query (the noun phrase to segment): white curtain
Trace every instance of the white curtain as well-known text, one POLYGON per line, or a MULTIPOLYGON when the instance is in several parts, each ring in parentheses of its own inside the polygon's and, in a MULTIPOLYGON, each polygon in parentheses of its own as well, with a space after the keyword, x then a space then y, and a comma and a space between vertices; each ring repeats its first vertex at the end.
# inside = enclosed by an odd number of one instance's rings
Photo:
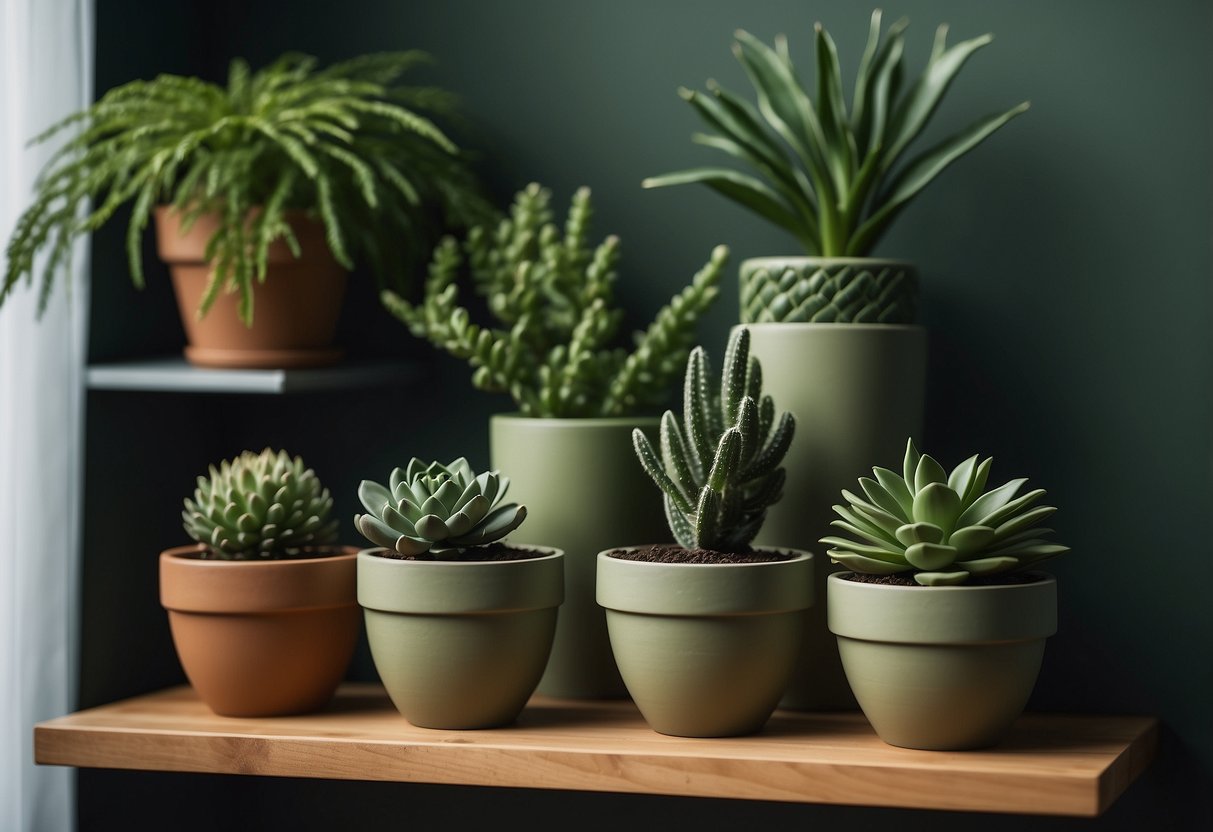
MULTIPOLYGON (((71 769, 33 764, 33 724, 70 712, 75 707, 78 663, 78 584, 82 510, 84 380, 87 316, 86 241, 80 240, 70 268, 59 274, 50 304, 40 320, 36 315, 38 287, 20 290, 0 308, 0 828, 6 832, 56 832, 75 828, 74 773, 71 769)), ((31 196, 33 179, 53 147, 27 147, 28 140, 62 117, 87 106, 92 97, 93 0, 0 0, 0 229, 4 244, 31 196)))

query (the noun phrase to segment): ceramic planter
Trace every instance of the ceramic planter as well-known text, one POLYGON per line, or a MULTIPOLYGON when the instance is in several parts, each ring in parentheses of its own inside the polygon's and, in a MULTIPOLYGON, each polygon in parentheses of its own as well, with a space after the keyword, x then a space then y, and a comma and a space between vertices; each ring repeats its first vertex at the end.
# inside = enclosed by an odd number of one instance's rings
POLYGON ((528 519, 510 539, 517 543, 547 543, 565 551, 565 594, 550 658, 537 691, 550 697, 588 699, 627 697, 611 650, 604 612, 595 600, 596 553, 620 542, 621 533, 636 542, 671 540, 657 490, 637 460, 632 444, 631 431, 638 426, 655 439, 659 418, 533 418, 515 414, 497 414, 490 419, 491 467, 511 477, 509 498, 528 506, 528 519))
POLYGON ((357 548, 338 546, 339 555, 287 560, 238 561, 201 559, 202 545, 189 545, 163 551, 159 561, 160 601, 168 613, 173 642, 187 678, 202 700, 218 715, 238 717, 273 716, 317 711, 327 704, 346 673, 360 632, 360 615, 355 589, 357 548))
POLYGON ((168 264, 187 342, 184 352, 188 362, 199 366, 241 368, 274 368, 319 366, 335 363, 343 353, 333 345, 346 290, 348 273, 333 257, 326 242, 324 224, 300 214, 287 215, 302 251, 298 259, 281 239, 269 245, 266 281, 255 284, 253 326, 247 327, 238 316, 239 293, 221 292, 206 315, 198 320, 197 311, 212 270, 205 257, 206 244, 218 226, 214 216, 201 215, 188 232, 182 235, 178 215, 163 205, 154 211, 158 254, 168 264))
MULTIPOLYGON (((746 323, 751 335, 751 353, 762 363, 764 391, 773 397, 779 409, 791 411, 799 426, 783 465, 788 473, 783 498, 771 508, 754 544, 816 550, 818 539, 833 532, 831 507, 842 492, 882 460, 900 460, 908 437, 920 435, 923 426, 927 348, 927 330, 918 325, 809 323, 746 323)), ((826 628, 825 579, 836 568, 823 556, 814 562, 817 597, 808 617, 802 652, 781 707, 808 710, 854 709, 856 704, 843 674, 835 640, 826 628)))
POLYGON ((658 733, 686 737, 720 737, 752 734, 760 731, 774 711, 791 674, 805 627, 805 613, 812 603, 812 554, 794 551, 792 559, 767 563, 714 565, 654 563, 615 558, 606 549, 597 556, 597 601, 606 611, 610 642, 627 689, 646 721, 658 733))
POLYGON ((1037 582, 1001 585, 924 587, 883 585, 845 580, 842 572, 828 577, 829 628, 837 637, 846 675, 864 713, 881 739, 890 745, 927 750, 967 750, 993 746, 1003 739, 1023 710, 1036 683, 1047 638, 1057 631, 1056 579, 1048 574, 1037 582))
POLYGON ((436 561, 404 560, 380 556, 374 548, 358 554, 358 602, 364 609, 367 635, 374 665, 394 705, 411 724, 424 728, 473 729, 503 726, 513 722, 535 690, 549 656, 563 593, 564 552, 556 548, 528 546, 545 552, 541 557, 502 561, 436 561))

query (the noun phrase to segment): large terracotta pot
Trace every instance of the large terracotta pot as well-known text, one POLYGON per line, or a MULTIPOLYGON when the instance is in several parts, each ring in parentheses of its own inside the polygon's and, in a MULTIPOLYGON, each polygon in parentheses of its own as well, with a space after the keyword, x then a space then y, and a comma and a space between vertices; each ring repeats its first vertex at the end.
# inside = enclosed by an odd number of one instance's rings
POLYGON ((186 676, 202 700, 218 715, 238 717, 271 716, 313 712, 326 706, 348 670, 360 631, 361 616, 356 594, 356 547, 337 547, 338 555, 284 560, 237 561, 202 559, 203 545, 189 545, 166 550, 160 554, 160 600, 168 614, 173 641, 186 676))
POLYGON ((495 414, 490 421, 491 466, 511 478, 509 498, 528 506, 527 520, 510 538, 517 543, 540 543, 561 548, 565 553, 565 594, 550 658, 537 691, 551 697, 581 699, 624 698, 628 695, 612 654, 604 612, 595 599, 597 553, 630 537, 630 544, 672 540, 662 508, 660 494, 638 461, 632 443, 632 431, 640 427, 655 443, 660 419, 653 417, 589 418, 537 418, 514 414, 495 414))
POLYGON ((218 225, 216 216, 201 215, 186 234, 182 234, 178 214, 166 206, 159 206, 154 214, 158 252, 169 268, 187 341, 185 356, 192 364, 211 367, 272 368, 319 366, 335 363, 344 353, 333 345, 348 282, 348 272, 333 257, 326 242, 324 225, 297 212, 287 216, 301 249, 298 259, 280 239, 269 246, 266 280, 254 286, 253 325, 247 327, 238 315, 239 292, 221 292, 206 315, 199 320, 197 313, 212 270, 204 255, 207 244, 218 225))
POLYGON ((848 571, 831 574, 828 583, 828 617, 830 630, 837 636, 846 675, 863 711, 879 736, 889 745, 926 750, 968 750, 994 746, 1004 738, 1025 707, 1037 681, 1047 640, 1057 630, 1057 589, 1055 577, 1039 572, 1037 581, 999 585, 899 586, 847 580, 848 571))
POLYGON ((550 547, 526 546, 541 552, 539 557, 513 560, 477 561, 429 561, 383 557, 381 549, 364 549, 358 556, 358 601, 364 609, 368 639, 374 665, 394 705, 406 720, 419 727, 457 730, 498 727, 513 723, 534 691, 548 659, 564 589, 563 574, 564 552, 550 547))
POLYGON ((792 673, 805 627, 805 612, 813 603, 812 562, 816 556, 802 551, 785 551, 793 557, 785 560, 744 564, 700 564, 647 562, 614 557, 609 549, 597 555, 597 601, 605 608, 611 646, 628 691, 649 726, 658 733, 686 737, 720 737, 752 734, 761 730, 774 712, 792 673))

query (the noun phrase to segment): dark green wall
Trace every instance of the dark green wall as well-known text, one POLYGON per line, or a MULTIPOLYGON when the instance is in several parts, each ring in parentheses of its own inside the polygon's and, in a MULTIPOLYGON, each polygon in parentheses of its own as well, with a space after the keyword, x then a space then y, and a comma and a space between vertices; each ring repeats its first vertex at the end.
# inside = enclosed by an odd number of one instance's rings
MULTIPOLYGON (((992 31, 996 38, 963 71, 937 116, 934 134, 965 125, 973 117, 1029 98, 1032 108, 942 177, 907 210, 877 253, 915 260, 923 272, 923 321, 931 333, 928 424, 921 444, 947 463, 979 451, 995 456, 995 477, 1027 476, 1059 506, 1055 527, 1073 551, 1052 565, 1060 581, 1061 619, 1030 707, 1047 711, 1151 714, 1163 721, 1162 752, 1154 765, 1101 820, 1084 821, 505 790, 80 772, 81 829, 163 828, 160 810, 187 808, 181 829, 319 828, 324 819, 348 829, 414 824, 471 827, 507 814, 534 828, 795 827, 826 829, 1209 829, 1213 823, 1213 618, 1207 598, 1213 494, 1211 232, 1213 225, 1211 7, 1199 1, 919 2, 885 3, 886 20, 908 15, 911 65, 921 65, 937 22, 949 22, 954 40, 992 31)), ((617 232, 623 241, 620 296, 639 324, 684 283, 721 241, 734 253, 723 297, 702 328, 702 341, 718 351, 736 315, 735 266, 745 256, 793 252, 792 241, 705 189, 641 190, 640 179, 713 156, 688 140, 699 123, 674 90, 713 78, 741 90, 746 85, 729 51, 731 31, 741 26, 766 39, 785 31, 802 65, 810 66, 812 24, 819 20, 835 35, 848 76, 866 32, 869 7, 851 2, 461 0, 148 4, 132 0, 98 2, 98 89, 165 70, 219 78, 234 54, 261 63, 288 49, 312 52, 327 61, 377 49, 424 48, 439 60, 428 77, 463 94, 478 127, 467 139, 485 153, 484 174, 502 202, 530 179, 552 186, 560 206, 582 183, 594 189, 598 233, 617 232)), ((483 418, 506 403, 470 391, 465 367, 422 350, 381 310, 365 281, 357 284, 342 330, 352 353, 417 355, 431 372, 418 390, 265 400, 93 394, 90 398, 82 698, 89 705, 181 680, 155 599, 154 552, 180 541, 175 516, 183 490, 206 462, 253 444, 289 443, 332 479, 339 504, 366 466, 402 454, 488 456, 483 418)), ((177 349, 181 334, 164 280, 138 294, 126 278, 119 231, 107 228, 95 244, 93 356, 103 358, 177 349)), ((363 654, 351 674, 364 679, 372 672, 363 654)))

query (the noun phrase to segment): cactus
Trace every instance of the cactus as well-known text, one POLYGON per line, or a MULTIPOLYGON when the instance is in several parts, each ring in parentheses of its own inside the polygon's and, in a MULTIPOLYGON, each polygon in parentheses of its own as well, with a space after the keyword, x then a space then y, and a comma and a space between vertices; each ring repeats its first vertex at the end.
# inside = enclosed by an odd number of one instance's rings
POLYGON ((660 404, 692 346, 696 324, 715 298, 728 249, 719 245, 691 283, 662 307, 646 330, 636 334, 630 349, 616 344, 624 312, 613 305, 621 240, 612 234, 591 251, 588 241, 593 210, 589 188, 578 188, 572 199, 562 235, 552 220, 549 190, 534 182, 516 194, 510 215, 495 226, 474 227, 461 244, 450 235, 434 250, 421 303, 414 304, 392 291, 383 292, 382 303, 417 336, 469 363, 474 387, 488 392, 509 394, 524 415, 551 417, 634 416, 660 404), (458 301, 458 281, 466 264, 472 286, 499 327, 474 324, 470 310, 458 301))
POLYGON ((1019 571, 1070 549, 1043 539, 1054 531, 1037 525, 1056 510, 1053 506, 1033 506, 1046 492, 1039 488, 1016 497, 1026 479, 1014 479, 997 488, 985 490, 993 459, 970 456, 949 473, 930 455, 920 455, 911 438, 908 442, 901 475, 887 468, 873 467, 875 478, 861 477, 858 481, 867 500, 843 489, 848 506, 832 506, 841 519, 831 524, 858 537, 858 541, 833 536, 822 538, 831 559, 856 572, 883 575, 911 573, 916 583, 927 586, 961 584, 974 577, 1019 571))
POLYGON ((745 553, 761 528, 768 508, 781 498, 786 474, 781 465, 794 435, 795 419, 789 411, 781 414, 776 424, 774 401, 763 393, 760 361, 749 354, 750 332, 739 326, 730 334, 720 381, 714 382, 708 356, 702 346, 695 347, 688 357, 684 382, 683 416, 681 424, 668 409, 660 421, 660 458, 645 434, 638 429, 633 432, 634 447, 642 466, 662 491, 668 524, 677 542, 685 548, 745 553))
POLYGON ((369 480, 363 480, 358 489, 358 498, 368 513, 355 515, 354 523, 359 532, 377 546, 383 547, 386 555, 441 560, 467 559, 469 550, 498 541, 521 524, 527 515, 525 505, 501 502, 509 487, 510 479, 496 471, 476 474, 463 456, 446 465, 412 458, 405 469, 395 468, 391 473, 388 486, 369 480))
POLYGON ((300 457, 267 448, 258 453, 246 451, 234 459, 209 466, 209 477, 199 475, 193 499, 185 498, 183 514, 184 528, 191 538, 209 547, 207 554, 217 559, 238 560, 293 558, 304 555, 303 547, 322 547, 336 540, 337 522, 330 518, 334 501, 312 469, 306 467, 300 457))

